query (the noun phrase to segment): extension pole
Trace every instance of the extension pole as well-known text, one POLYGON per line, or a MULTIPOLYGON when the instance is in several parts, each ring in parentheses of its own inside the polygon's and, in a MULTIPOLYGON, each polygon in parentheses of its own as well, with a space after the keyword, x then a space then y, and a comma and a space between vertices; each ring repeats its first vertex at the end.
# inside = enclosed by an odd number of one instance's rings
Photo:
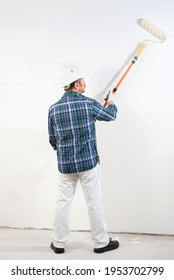
POLYGON ((142 53, 146 47, 146 45, 147 44, 143 43, 142 44, 136 55, 134 57, 130 64, 122 76, 117 84, 112 91, 112 94, 116 94, 115 93, 126 76, 130 70, 131 68, 135 63, 138 59, 139 57, 142 53))
MULTIPOLYGON (((166 40, 166 36, 164 32, 163 32, 146 20, 144 19, 139 19, 137 23, 147 31, 153 35, 160 40, 161 43, 165 41, 166 40)), ((115 94, 120 85, 132 67, 138 59, 139 57, 142 53, 146 47, 147 46, 145 42, 150 40, 146 40, 141 44, 140 48, 137 53, 134 57, 130 64, 122 76, 119 81, 113 89, 112 92, 112 94, 115 94)), ((109 98, 110 92, 106 95, 105 102, 103 105, 105 107, 107 106, 107 102, 109 98)))
MULTIPOLYGON (((131 62, 126 70, 116 85, 113 89, 112 92, 112 94, 115 94, 122 82, 127 75, 130 70, 135 63, 138 59, 139 57, 142 53, 146 47, 147 45, 145 43, 141 43, 143 44, 141 45, 138 51, 131 62)), ((104 102, 103 106, 106 107, 108 99, 109 99, 109 96, 110 92, 105 99, 105 104, 104 102)))

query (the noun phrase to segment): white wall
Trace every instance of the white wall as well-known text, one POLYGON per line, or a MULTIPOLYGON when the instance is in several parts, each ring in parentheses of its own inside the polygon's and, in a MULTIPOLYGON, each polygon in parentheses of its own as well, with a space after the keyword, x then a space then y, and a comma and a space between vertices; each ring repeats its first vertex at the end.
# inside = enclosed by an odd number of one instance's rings
MULTIPOLYGON (((47 129, 47 114, 49 106, 59 98, 64 93, 56 88, 56 71, 59 65, 68 61, 78 62, 85 69, 87 86, 86 95, 93 97, 102 103, 107 91, 113 87, 135 54, 138 46, 144 39, 156 39, 137 25, 137 19, 142 17, 149 20, 155 25, 167 33, 167 41, 162 44, 150 43, 119 89, 115 99, 118 109, 118 116, 116 121, 111 123, 103 123, 97 122, 98 147, 100 154, 104 212, 106 222, 110 231, 157 233, 174 234, 174 131, 173 127, 174 115, 173 70, 174 60, 173 56, 174 36, 173 28, 174 24, 174 5, 171 0, 142 1, 138 0, 105 0, 101 1, 83 0, 35 0, 17 1, 8 0, 0 2, 0 24, 1 40, 0 63, 0 173, 0 226, 30 227, 52 227, 56 200, 56 194, 58 181, 56 157, 55 153, 48 144, 47 129)), ((75 196, 71 214, 71 229, 89 229, 87 211, 83 194, 79 186, 75 196)))

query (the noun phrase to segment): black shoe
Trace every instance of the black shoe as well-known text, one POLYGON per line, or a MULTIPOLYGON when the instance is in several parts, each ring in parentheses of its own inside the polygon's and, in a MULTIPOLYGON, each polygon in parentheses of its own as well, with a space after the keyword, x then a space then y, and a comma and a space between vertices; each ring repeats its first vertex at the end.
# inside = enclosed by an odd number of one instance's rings
POLYGON ((94 248, 94 252, 97 253, 101 253, 112 250, 117 249, 119 246, 119 242, 115 240, 113 242, 111 238, 110 237, 110 241, 108 245, 104 247, 100 248, 94 248))
POLYGON ((64 253, 65 249, 64 251, 64 248, 58 248, 54 246, 53 241, 50 246, 53 251, 57 254, 61 254, 64 253))

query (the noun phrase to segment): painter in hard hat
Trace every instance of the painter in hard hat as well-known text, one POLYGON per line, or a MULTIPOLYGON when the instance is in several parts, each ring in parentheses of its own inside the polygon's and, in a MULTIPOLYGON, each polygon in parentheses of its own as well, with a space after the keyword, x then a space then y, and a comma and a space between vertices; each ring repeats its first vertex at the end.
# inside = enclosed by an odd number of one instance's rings
POLYGON ((112 121, 116 119, 117 108, 113 101, 108 101, 107 107, 104 107, 94 99, 84 95, 86 86, 83 71, 75 63, 69 63, 61 66, 59 70, 57 81, 58 87, 64 88, 64 94, 58 101, 49 108, 48 123, 49 141, 53 148, 57 153, 57 157, 59 176, 59 183, 57 205, 53 232, 52 236, 51 249, 56 253, 64 253, 66 244, 69 237, 69 220, 71 205, 78 181, 79 181, 83 189, 87 205, 91 229, 91 236, 94 242, 94 253, 101 253, 118 248, 120 244, 115 240, 111 240, 108 234, 107 227, 104 221, 103 216, 101 191, 99 157, 96 140, 95 119, 102 121, 112 121))

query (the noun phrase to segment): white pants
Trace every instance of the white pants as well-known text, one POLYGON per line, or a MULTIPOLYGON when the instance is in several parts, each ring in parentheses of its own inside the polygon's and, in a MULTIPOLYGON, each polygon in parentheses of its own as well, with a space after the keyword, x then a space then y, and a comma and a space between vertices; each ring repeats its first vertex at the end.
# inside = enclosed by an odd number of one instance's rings
POLYGON ((103 219, 103 213, 101 191, 101 187, 99 169, 98 163, 96 167, 88 171, 82 172, 75 174, 64 174, 60 173, 60 180, 58 196, 57 205, 55 216, 54 228, 52 236, 52 240, 55 247, 64 248, 65 245, 69 237, 69 222, 70 210, 73 198, 76 188, 79 179, 83 189, 88 209, 88 213, 90 222, 92 239, 94 240, 94 247, 98 248, 106 246, 109 242, 109 238, 106 225, 103 219))

